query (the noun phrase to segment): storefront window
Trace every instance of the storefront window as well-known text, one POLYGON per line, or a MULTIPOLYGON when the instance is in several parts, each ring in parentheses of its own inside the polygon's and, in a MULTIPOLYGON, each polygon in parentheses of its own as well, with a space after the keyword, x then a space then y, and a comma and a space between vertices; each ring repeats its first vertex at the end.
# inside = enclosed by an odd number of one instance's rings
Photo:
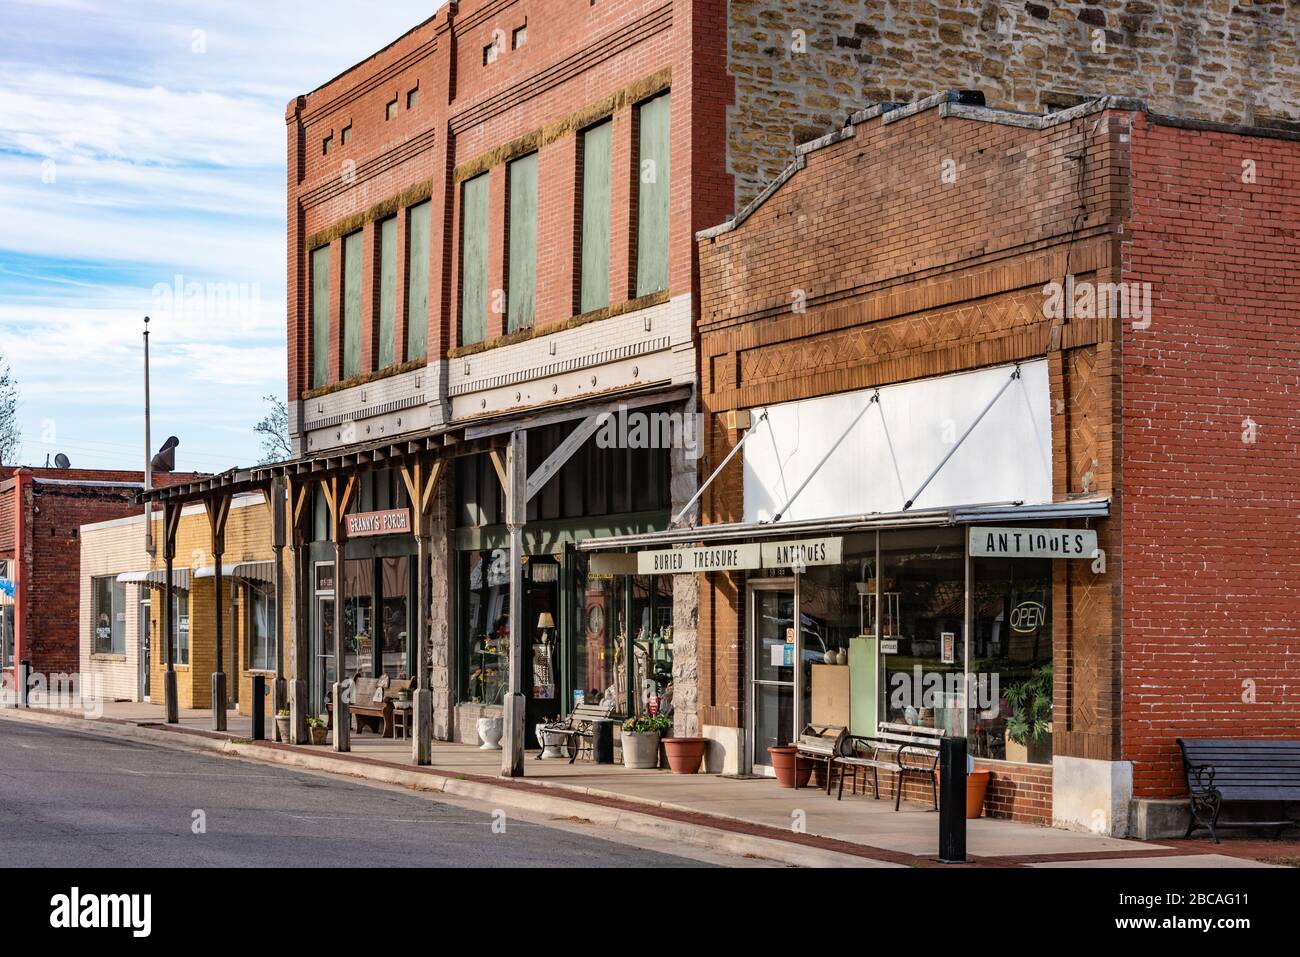
POLYGON ((0 668, 9 666, 13 657, 13 605, 15 588, 12 575, 12 563, 7 560, 0 560, 0 668))
POLYGON ((381 617, 380 626, 382 638, 382 671, 394 679, 407 673, 409 622, 408 617, 409 561, 406 556, 380 559, 382 587, 381 617))
POLYGON ((343 610, 345 664, 343 674, 347 676, 374 674, 375 660, 375 635, 372 613, 373 563, 368 560, 349 560, 344 562, 345 571, 343 584, 344 604, 343 610))
POLYGON ((95 577, 92 581, 92 613, 94 617, 93 654, 125 655, 125 585, 117 581, 115 576, 95 577))
POLYGON ((672 680, 673 644, 671 579, 662 577, 636 576, 630 579, 632 608, 629 656, 634 713, 638 715, 653 714, 672 714, 672 680))
POLYGON ((469 701, 489 705, 500 705, 508 688, 509 676, 509 551, 504 548, 460 553, 463 602, 461 611, 463 624, 462 686, 469 701))
MULTIPOLYGON (((585 703, 596 704, 612 699, 618 700, 620 688, 625 688, 626 682, 620 681, 621 661, 620 647, 615 640, 621 618, 623 577, 589 571, 587 557, 582 555, 576 563, 575 590, 580 609, 579 626, 574 642, 573 681, 575 704, 585 703)), ((621 701, 617 708, 620 714, 624 713, 621 701)))
POLYGON ((189 633, 190 626, 189 603, 189 592, 175 588, 172 595, 171 626, 173 661, 174 665, 188 665, 190 648, 189 633))
POLYGON ((276 669, 275 640, 275 597, 272 589, 248 581, 245 585, 248 645, 248 665, 251 670, 272 671, 276 669))

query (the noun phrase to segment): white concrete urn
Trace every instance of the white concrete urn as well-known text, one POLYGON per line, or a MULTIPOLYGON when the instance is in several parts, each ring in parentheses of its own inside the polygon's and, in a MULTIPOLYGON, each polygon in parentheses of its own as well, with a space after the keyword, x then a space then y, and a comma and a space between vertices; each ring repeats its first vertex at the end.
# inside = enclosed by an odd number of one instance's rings
POLYGON ((480 750, 501 750, 500 740, 503 734, 503 717, 497 717, 479 717, 476 722, 476 730, 482 742, 480 750))
POLYGON ((550 759, 565 758, 566 756, 561 749, 567 738, 566 735, 546 730, 546 724, 540 722, 535 725, 535 733, 538 741, 543 748, 540 759, 550 759))

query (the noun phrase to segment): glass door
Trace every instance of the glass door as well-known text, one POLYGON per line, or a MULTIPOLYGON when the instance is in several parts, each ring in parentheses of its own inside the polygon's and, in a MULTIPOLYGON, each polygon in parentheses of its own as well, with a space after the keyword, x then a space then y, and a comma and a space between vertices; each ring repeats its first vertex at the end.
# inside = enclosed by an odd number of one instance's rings
POLYGON ((765 582, 751 582, 749 586, 748 641, 750 659, 749 734, 751 764, 754 774, 772 775, 769 747, 787 745, 796 737, 797 663, 799 658, 797 586, 794 579, 765 582))
POLYGON ((150 701, 151 636, 151 600, 143 600, 139 602, 138 615, 138 693, 140 700, 146 702, 150 701))

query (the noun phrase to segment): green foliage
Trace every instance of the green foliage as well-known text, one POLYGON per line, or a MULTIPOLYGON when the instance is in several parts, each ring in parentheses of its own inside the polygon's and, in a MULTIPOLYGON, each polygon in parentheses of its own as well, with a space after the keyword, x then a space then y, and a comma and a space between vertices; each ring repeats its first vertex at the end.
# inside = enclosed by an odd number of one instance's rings
POLYGON ((652 716, 643 715, 632 717, 626 720, 623 726, 623 731, 627 733, 645 734, 656 733, 662 736, 671 729, 671 723, 667 717, 663 715, 652 716))
POLYGON ((1050 731, 1052 717, 1053 667, 1049 664, 1035 671, 1029 679, 1011 685, 1003 691, 1003 696, 1012 708, 1012 715, 1006 725, 1006 736, 1015 743, 1022 745, 1040 742, 1050 731))

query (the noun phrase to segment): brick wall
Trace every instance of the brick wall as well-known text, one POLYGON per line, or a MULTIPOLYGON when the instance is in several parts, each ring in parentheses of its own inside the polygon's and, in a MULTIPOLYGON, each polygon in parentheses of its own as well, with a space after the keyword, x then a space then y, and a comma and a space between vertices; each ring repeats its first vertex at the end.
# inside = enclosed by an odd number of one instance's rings
POLYGON ((1134 792, 1141 797, 1171 797, 1184 792, 1176 736, 1294 737, 1300 722, 1300 540, 1295 520, 1300 482, 1300 319, 1295 224, 1300 221, 1300 141, 1156 125, 1138 116, 1133 133, 1133 214, 1127 226, 1125 280, 1151 284, 1154 297, 1150 327, 1125 326, 1123 347, 1125 508, 1124 625, 1124 756, 1134 762, 1134 792))
POLYGON ((1295 92, 1300 81, 1300 62, 1293 56, 1299 14, 1294 4, 1258 2, 1186 3, 1169 0, 1068 0, 1064 2, 974 2, 967 0, 851 0, 731 0, 727 52, 736 83, 736 103, 728 136, 729 169, 735 174, 737 205, 742 206, 781 172, 797 145, 841 126, 847 114, 880 101, 908 102, 949 89, 980 89, 989 105, 1035 112, 1106 93, 1145 97, 1156 112, 1246 124, 1300 121, 1295 92))

